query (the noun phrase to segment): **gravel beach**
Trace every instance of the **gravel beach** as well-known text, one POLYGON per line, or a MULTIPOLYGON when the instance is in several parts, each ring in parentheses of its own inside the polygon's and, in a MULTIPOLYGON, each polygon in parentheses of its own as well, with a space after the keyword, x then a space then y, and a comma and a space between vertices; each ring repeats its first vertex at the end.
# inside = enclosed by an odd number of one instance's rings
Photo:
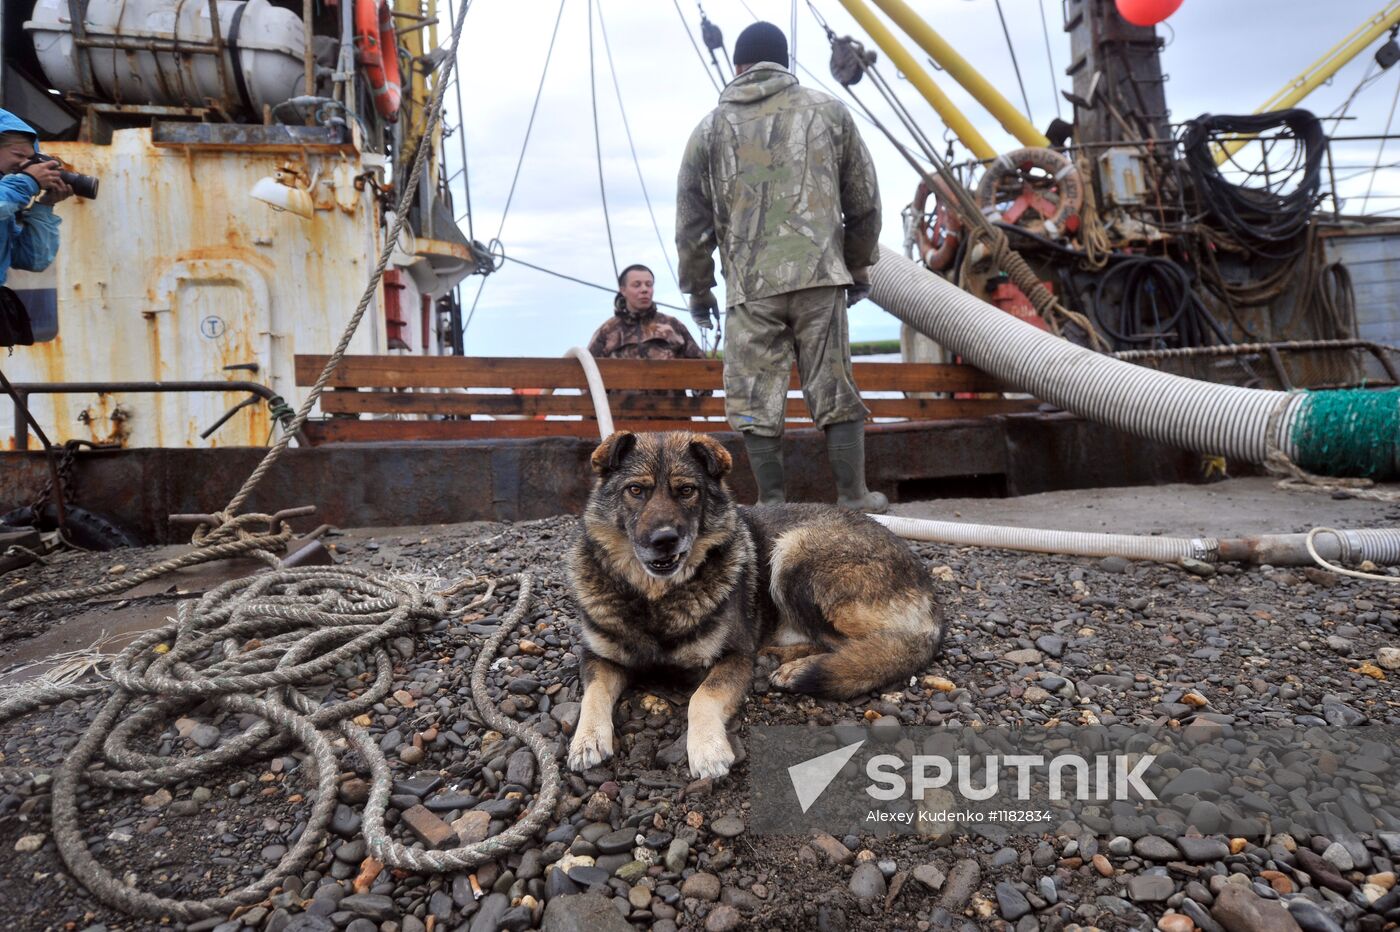
MULTIPOLYGON (((591 772, 565 774, 564 797, 547 826, 525 848, 470 872, 436 875, 381 869, 367 857, 360 819, 370 776, 358 754, 343 752, 328 839, 306 868, 284 878, 265 900, 236 914, 172 926, 221 932, 491 930, 974 929, 1357 930, 1377 932, 1400 923, 1400 832, 1239 839, 1215 832, 1208 792, 1186 838, 1134 840, 1079 831, 973 837, 775 836, 750 831, 748 732, 765 724, 1028 725, 1050 721, 1158 726, 1400 725, 1400 588, 1308 568, 1180 567, 917 544, 915 549, 937 581, 950 626, 943 656, 913 684, 843 703, 796 698, 768 688, 766 660, 732 729, 741 761, 724 780, 691 782, 684 763, 684 691, 653 683, 625 693, 617 711, 618 754, 591 772)), ((392 641, 393 691, 360 718, 391 764, 395 779, 386 820, 395 839, 431 849, 477 840, 511 825, 538 790, 536 761, 517 741, 483 727, 471 706, 469 676, 476 650, 514 604, 519 589, 510 584, 461 617, 429 622, 392 641)), ((106 869, 164 897, 205 898, 249 882, 271 870, 305 830, 316 791, 309 758, 296 746, 187 782, 130 793, 84 786, 79 799, 83 838, 106 869)), ((580 712, 572 605, 561 562, 577 522, 567 516, 531 522, 352 531, 326 538, 339 562, 440 587, 469 574, 532 573, 536 592, 525 622, 509 635, 487 682, 503 713, 537 726, 562 752, 580 712)), ((58 856, 48 816, 52 781, 22 770, 52 766, 73 748, 99 701, 73 700, 0 726, 0 922, 13 929, 144 929, 158 924, 107 908, 70 878, 58 856)), ((123 613, 174 614, 176 598, 165 596, 0 612, 0 672, 15 667, 28 647, 74 625, 67 649, 85 646, 106 621, 118 629, 123 613)), ((1400 521, 1397 506, 1276 493, 1257 482, 1209 486, 1252 516, 1275 501, 1271 530, 1299 531, 1314 523, 1385 528, 1400 521)), ((257 720, 190 703, 138 738, 137 750, 174 760, 218 746, 257 720)), ((113 564, 142 567, 167 551, 69 554, 0 577, 2 596, 112 577, 113 564)), ((978 521, 980 506, 1005 523, 1066 527, 1049 505, 1086 516, 1093 492, 1075 500, 924 503, 903 513, 978 521)), ((1187 533, 1226 511, 1204 498, 1191 519, 1179 522, 1143 498, 1085 529, 1187 533)), ((361 659, 345 661, 317 681, 318 699, 364 690, 372 666, 361 659)))

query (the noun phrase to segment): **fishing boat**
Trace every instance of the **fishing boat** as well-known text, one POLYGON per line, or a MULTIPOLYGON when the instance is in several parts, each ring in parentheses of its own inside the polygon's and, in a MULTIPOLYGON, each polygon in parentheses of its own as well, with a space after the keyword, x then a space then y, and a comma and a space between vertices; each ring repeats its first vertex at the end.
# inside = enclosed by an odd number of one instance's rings
MULTIPOLYGON (((408 2, 304 5, 210 0, 209 5, 58 3, 5 7, 4 104, 36 125, 45 150, 103 180, 100 197, 62 204, 63 248, 45 272, 12 272, 10 283, 32 309, 39 341, 3 361, 15 394, 0 500, 20 520, 53 526, 69 504, 127 531, 131 540, 173 541, 167 514, 207 511, 292 423, 364 294, 366 310, 265 495, 318 487, 323 518, 343 524, 541 516, 581 505, 598 400, 614 389, 720 388, 720 362, 512 358, 473 354, 459 290, 521 260, 473 237, 465 141, 471 98, 458 69, 443 77, 458 8, 408 2), (460 492, 462 470, 491 495, 460 492), (404 186, 420 153, 423 169, 407 198, 404 186), (411 475, 417 496, 389 495, 411 475)), ((1279 391, 1396 384, 1388 222, 1348 213, 1333 149, 1345 143, 1315 118, 1218 118, 1174 124, 1167 117, 1159 28, 1128 23, 1112 4, 1079 0, 1065 4, 1069 117, 1039 130, 903 0, 841 0, 860 38, 837 33, 819 13, 799 72, 837 94, 847 88, 873 146, 888 143, 907 160, 908 175, 882 182, 907 188, 905 251, 918 265, 982 304, 1111 359, 1221 385, 1279 391), (962 86, 1021 147, 998 153, 939 85, 962 86), (927 117, 909 109, 907 84, 928 100, 955 145, 938 153, 927 117), (831 74, 811 70, 831 54, 831 74)), ((868 396, 870 481, 896 501, 963 493, 1010 495, 1060 488, 1153 482, 1256 469, 1260 455, 1190 443, 1096 415, 1022 373, 996 372, 954 337, 938 340, 905 319, 900 363, 857 363, 857 379, 868 396)), ((1375 56, 1366 81, 1389 65, 1400 8, 1392 4, 1362 24, 1260 111, 1286 111, 1357 55, 1375 56)), ((703 429, 727 435, 722 398, 632 393, 613 415, 619 427, 703 429)), ((820 463, 820 439, 795 396, 788 411, 795 462, 820 463)), ((719 28, 703 12, 675 26, 695 31, 718 81, 728 78, 719 28)), ((793 476, 799 498, 831 497, 823 469, 793 476)))

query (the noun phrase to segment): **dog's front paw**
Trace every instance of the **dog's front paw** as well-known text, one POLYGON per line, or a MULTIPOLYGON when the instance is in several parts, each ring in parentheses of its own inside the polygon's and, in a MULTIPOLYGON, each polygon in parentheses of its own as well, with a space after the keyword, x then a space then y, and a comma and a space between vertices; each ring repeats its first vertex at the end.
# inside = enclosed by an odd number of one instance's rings
POLYGON ((568 758, 569 767, 575 771, 583 771, 596 766, 609 758, 613 755, 613 733, 611 727, 585 727, 581 724, 571 742, 568 758))
POLYGON ((687 748, 690 772, 695 779, 712 778, 717 779, 728 774, 735 760, 735 755, 724 729, 706 733, 692 729, 687 737, 687 748))

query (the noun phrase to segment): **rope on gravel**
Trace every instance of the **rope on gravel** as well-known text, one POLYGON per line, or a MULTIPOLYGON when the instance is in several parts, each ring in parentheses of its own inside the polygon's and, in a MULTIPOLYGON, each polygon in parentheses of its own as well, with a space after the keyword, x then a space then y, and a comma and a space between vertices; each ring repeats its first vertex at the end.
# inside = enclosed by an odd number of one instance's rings
POLYGON ((1310 557, 1322 568, 1332 572, 1360 579, 1388 582, 1393 584, 1400 583, 1400 577, 1348 569, 1331 563, 1319 554, 1315 545, 1315 538, 1322 533, 1329 533, 1339 538, 1342 536, 1340 532, 1331 528, 1318 526, 1311 529, 1305 539, 1305 546, 1310 557))
MULTIPOLYGON (((302 869, 322 845, 337 799, 338 755, 333 743, 341 735, 371 768, 372 785, 362 824, 368 852, 389 866, 424 872, 454 871, 500 857, 523 843, 551 816, 562 789, 555 748, 536 729, 497 712, 486 689, 486 675, 498 649, 529 611, 533 582, 528 574, 468 582, 470 588, 490 587, 472 604, 482 604, 498 584, 513 581, 520 585, 516 603, 477 652, 471 676, 473 700, 481 717, 497 730, 521 739, 539 761, 540 790, 524 816, 506 831, 478 843, 446 851, 420 851, 393 841, 382 821, 393 778, 379 744, 350 720, 387 696, 393 684, 392 663, 385 645, 390 638, 409 634, 417 621, 442 618, 447 612, 445 592, 461 591, 462 585, 430 595, 411 583, 334 567, 302 567, 233 581, 180 606, 177 619, 136 639, 113 660, 110 683, 44 687, 0 697, 0 723, 57 703, 104 693, 107 701, 53 773, 51 823, 58 852, 74 878, 106 905, 136 916, 190 921, 218 916, 260 901, 287 876, 302 869), (126 884, 97 862, 87 847, 79 821, 78 789, 84 784, 124 790, 147 789, 193 779, 230 765, 265 759, 295 742, 304 745, 315 784, 314 801, 304 832, 271 872, 252 884, 207 900, 183 900, 153 895, 126 884), (256 716, 260 722, 203 753, 181 759, 131 751, 133 738, 206 701, 222 711, 256 716), (321 706, 300 690, 354 657, 374 662, 374 682, 357 697, 321 706)), ((6 778, 28 778, 34 771, 10 771, 6 778)))
POLYGON ((263 559, 276 569, 282 565, 267 546, 282 544, 292 535, 289 527, 281 541, 252 542, 244 527, 251 522, 271 523, 270 516, 252 513, 238 517, 237 512, 305 424, 336 368, 341 362, 360 323, 378 292, 379 285, 408 217, 430 145, 443 114, 442 101, 456 63, 464 21, 472 0, 463 0, 453 26, 450 54, 444 59, 426 111, 428 117, 407 178, 402 187, 392 228, 385 238, 376 263, 357 306, 327 362, 293 420, 222 511, 214 514, 220 523, 210 531, 203 525, 196 529, 192 542, 198 549, 163 562, 118 581, 25 596, 8 603, 11 608, 116 593, 180 567, 245 554, 263 559))

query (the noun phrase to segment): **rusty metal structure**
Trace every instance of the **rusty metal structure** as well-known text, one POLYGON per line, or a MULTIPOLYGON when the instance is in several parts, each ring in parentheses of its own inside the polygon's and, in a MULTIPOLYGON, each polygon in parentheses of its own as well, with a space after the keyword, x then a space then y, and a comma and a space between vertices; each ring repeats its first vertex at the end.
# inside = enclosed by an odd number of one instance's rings
MULTIPOLYGON (((140 447, 265 445, 276 428, 276 402, 298 400, 291 360, 296 352, 320 352, 338 339, 384 243, 387 205, 418 146, 430 145, 430 163, 374 309, 351 344, 351 353, 439 353, 451 349, 453 292, 460 279, 483 268, 484 252, 457 229, 436 138, 421 138, 440 33, 435 0, 351 0, 315 5, 294 0, 213 0, 185 5, 153 0, 118 10, 104 0, 6 0, 0 10, 3 105, 36 125, 45 151, 102 180, 100 198, 61 203, 62 245, 54 263, 41 274, 12 270, 8 283, 29 305, 42 342, 16 350, 4 366, 15 384, 82 384, 84 390, 27 394, 33 415, 56 444, 73 439, 140 447), (397 111, 386 113, 372 89, 366 51, 374 40, 384 64, 392 56, 404 83, 397 111), (310 198, 310 217, 275 209, 250 194, 269 178, 310 198), (227 391, 132 392, 132 383, 229 382, 227 391), (370 37, 363 27, 365 11, 388 13, 395 28, 370 37), (243 382, 256 384, 269 403, 248 404, 243 382)), ((23 420, 0 428, 5 447, 25 446, 23 420)))

